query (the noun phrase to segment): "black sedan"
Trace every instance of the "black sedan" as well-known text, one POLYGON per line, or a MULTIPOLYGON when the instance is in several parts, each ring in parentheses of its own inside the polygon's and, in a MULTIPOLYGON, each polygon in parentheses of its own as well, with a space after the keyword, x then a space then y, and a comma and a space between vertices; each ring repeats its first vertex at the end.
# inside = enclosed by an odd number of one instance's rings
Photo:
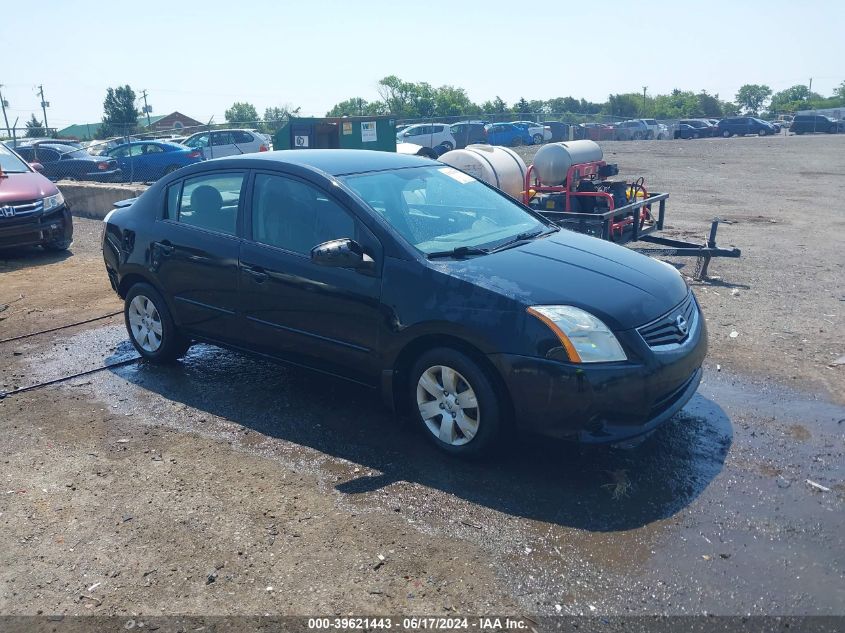
POLYGON ((108 157, 95 156, 80 148, 56 143, 38 143, 31 146, 22 146, 17 148, 18 154, 30 163, 36 163, 40 165, 40 171, 49 179, 55 181, 63 179, 85 180, 101 182, 114 182, 120 179, 120 170, 115 159, 108 157))
POLYGON ((707 345, 705 323, 693 294, 675 268, 612 243, 565 231, 495 189, 449 166, 414 156, 359 150, 310 150, 253 154, 204 162, 163 177, 129 206, 112 211, 104 222, 103 253, 111 285, 124 300, 126 326, 137 352, 150 361, 174 361, 195 341, 203 341, 336 375, 381 391, 387 403, 411 414, 434 444, 455 455, 476 455, 494 447, 513 428, 590 442, 616 442, 645 435, 677 413, 697 390, 707 345))

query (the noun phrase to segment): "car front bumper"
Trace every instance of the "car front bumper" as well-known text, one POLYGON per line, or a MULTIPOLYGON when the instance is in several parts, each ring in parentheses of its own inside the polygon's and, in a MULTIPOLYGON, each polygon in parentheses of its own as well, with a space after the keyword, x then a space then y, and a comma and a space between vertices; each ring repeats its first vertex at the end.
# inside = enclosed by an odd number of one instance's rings
POLYGON ((694 395, 702 376, 701 366, 707 351, 707 335, 703 315, 699 314, 699 325, 686 344, 674 351, 656 352, 650 349, 634 330, 624 334, 629 346, 636 346, 638 358, 645 358, 645 362, 633 362, 598 364, 576 364, 547 359, 508 354, 493 354, 489 356, 508 387, 519 428, 544 435, 578 440, 587 443, 612 443, 632 439, 649 433, 674 416, 694 395))
POLYGON ((55 241, 72 240, 73 228, 70 210, 66 204, 58 209, 32 217, 22 217, 0 218, 0 248, 6 248, 36 245, 55 241))

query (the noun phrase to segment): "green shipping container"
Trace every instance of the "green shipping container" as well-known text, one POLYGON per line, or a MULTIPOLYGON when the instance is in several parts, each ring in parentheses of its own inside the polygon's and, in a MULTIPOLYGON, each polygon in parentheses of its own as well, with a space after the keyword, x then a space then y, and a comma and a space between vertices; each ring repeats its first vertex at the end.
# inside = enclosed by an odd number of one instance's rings
POLYGON ((395 117, 385 116, 372 117, 293 118, 274 135, 273 144, 275 150, 292 149, 363 149, 396 152, 396 140, 395 117))

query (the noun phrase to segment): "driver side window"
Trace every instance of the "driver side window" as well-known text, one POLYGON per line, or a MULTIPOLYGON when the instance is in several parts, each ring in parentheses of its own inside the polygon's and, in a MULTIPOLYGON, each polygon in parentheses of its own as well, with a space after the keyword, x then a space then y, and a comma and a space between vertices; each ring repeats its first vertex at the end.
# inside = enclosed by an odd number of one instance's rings
POLYGON ((356 224, 352 215, 317 188, 304 182, 281 176, 265 174, 256 174, 252 202, 252 232, 254 241, 302 255, 309 255, 313 247, 332 239, 345 238, 356 239, 356 224))

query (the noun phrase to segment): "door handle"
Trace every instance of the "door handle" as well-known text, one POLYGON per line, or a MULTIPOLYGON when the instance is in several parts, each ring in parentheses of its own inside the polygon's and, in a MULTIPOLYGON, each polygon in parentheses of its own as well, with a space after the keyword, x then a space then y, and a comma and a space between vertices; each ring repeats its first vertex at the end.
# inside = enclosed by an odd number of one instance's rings
POLYGON ((176 248, 168 241, 166 240, 158 243, 157 244, 158 249, 162 256, 168 256, 173 254, 176 248))
POLYGON ((252 277, 256 283, 262 283, 268 278, 268 274, 264 270, 264 269, 258 266, 244 265, 243 267, 244 271, 252 277))

